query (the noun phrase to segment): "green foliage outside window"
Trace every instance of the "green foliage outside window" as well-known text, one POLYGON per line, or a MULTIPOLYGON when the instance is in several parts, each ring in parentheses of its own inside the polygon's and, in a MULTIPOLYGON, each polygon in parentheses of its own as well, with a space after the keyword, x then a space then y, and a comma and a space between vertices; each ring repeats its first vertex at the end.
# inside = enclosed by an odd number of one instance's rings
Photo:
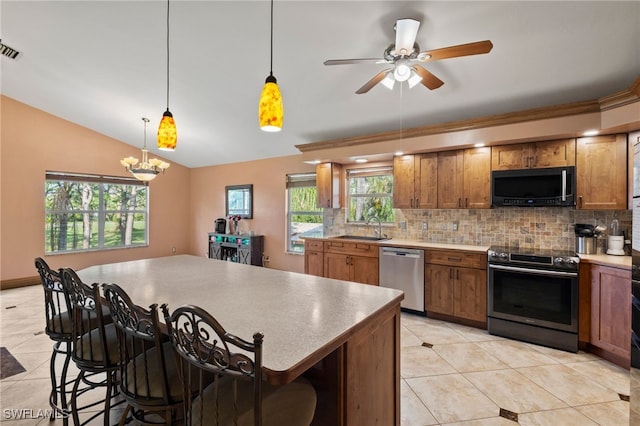
POLYGON ((369 218, 374 217, 378 218, 382 223, 391 223, 395 222, 395 214, 393 208, 393 177, 390 171, 376 175, 366 174, 367 175, 350 174, 348 184, 348 215, 347 220, 350 222, 366 222, 369 218))
POLYGON ((69 180, 57 176, 53 178, 47 178, 45 185, 45 253, 52 253, 122 247, 143 246, 147 244, 148 212, 148 187, 139 184, 101 183, 89 181, 69 180))

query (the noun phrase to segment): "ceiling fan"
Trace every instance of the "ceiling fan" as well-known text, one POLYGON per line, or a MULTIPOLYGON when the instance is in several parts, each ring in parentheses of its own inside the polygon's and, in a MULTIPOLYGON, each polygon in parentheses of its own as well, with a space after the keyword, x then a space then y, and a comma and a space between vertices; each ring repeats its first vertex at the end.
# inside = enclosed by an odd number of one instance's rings
POLYGON ((445 83, 419 64, 444 59, 487 53, 491 51, 493 44, 488 40, 481 41, 420 52, 419 46, 415 41, 420 24, 418 20, 408 19, 401 19, 396 21, 395 29, 396 33, 395 43, 390 45, 385 51, 382 58, 341 59, 324 61, 324 65, 337 65, 367 63, 392 64, 392 68, 381 71, 357 90, 355 94, 364 94, 380 82, 391 90, 396 81, 402 82, 406 80, 410 88, 420 83, 431 90, 439 88, 445 83))

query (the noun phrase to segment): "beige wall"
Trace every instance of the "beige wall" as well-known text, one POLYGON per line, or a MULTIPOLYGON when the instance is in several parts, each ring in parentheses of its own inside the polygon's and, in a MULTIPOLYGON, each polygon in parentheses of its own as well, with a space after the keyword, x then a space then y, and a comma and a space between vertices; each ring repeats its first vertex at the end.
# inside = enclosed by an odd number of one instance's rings
MULTIPOLYGON (((285 174, 314 171, 314 167, 303 163, 300 155, 240 163, 191 169, 174 164, 163 174, 150 183, 150 214, 149 247, 99 251, 95 252, 44 256, 44 206, 43 195, 45 174, 47 170, 122 176, 126 175, 118 160, 126 156, 140 156, 140 151, 126 144, 3 96, 1 100, 0 167, 0 282, 36 276, 33 259, 41 255, 54 268, 68 266, 78 269, 97 264, 171 255, 171 248, 175 247, 178 254, 184 253, 205 256, 207 252, 207 233, 213 231, 214 219, 224 216, 224 186, 250 183, 254 185, 254 219, 241 221, 241 229, 265 236, 265 253, 271 260, 267 267, 300 272, 304 269, 302 256, 285 254, 286 234, 285 174)), ((171 153, 164 158, 171 163, 171 153)))
POLYGON ((264 266, 296 272, 303 272, 304 268, 303 256, 286 254, 286 197, 285 184, 286 174, 315 171, 315 166, 304 164, 300 155, 193 169, 191 169, 191 204, 192 220, 190 253, 197 255, 205 255, 208 249, 207 240, 207 233, 213 231, 214 219, 225 216, 224 199, 224 189, 226 185, 253 184, 253 194, 254 200, 253 219, 240 221, 240 227, 243 232, 254 231, 255 235, 265 235, 265 256, 269 256, 271 262, 264 266))
MULTIPOLYGON (((44 183, 46 170, 123 176, 127 174, 118 161, 125 156, 140 156, 140 151, 136 148, 8 98, 1 96, 0 166, 0 281, 36 276, 34 257, 43 256, 50 266, 56 268, 66 266, 80 269, 89 265, 162 256, 171 254, 171 247, 176 247, 176 253, 188 253, 191 215, 189 197, 190 169, 173 163, 164 176, 160 176, 150 183, 150 212, 149 247, 107 250, 95 252, 44 256, 44 183)), ((171 163, 170 153, 165 158, 171 163)))

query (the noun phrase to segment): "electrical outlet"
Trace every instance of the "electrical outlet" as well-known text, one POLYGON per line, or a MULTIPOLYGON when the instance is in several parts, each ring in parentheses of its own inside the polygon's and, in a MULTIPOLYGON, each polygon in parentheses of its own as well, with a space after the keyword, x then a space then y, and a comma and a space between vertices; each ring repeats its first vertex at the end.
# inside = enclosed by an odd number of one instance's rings
POLYGON ((428 231, 428 223, 426 222, 422 222, 422 231, 424 232, 428 231))
POLYGON ((456 221, 452 222, 452 231, 458 231, 458 223, 459 222, 456 221))
POLYGON ((402 221, 398 224, 400 225, 400 229, 405 230, 407 229, 407 223, 406 221, 402 221))
POLYGON ((176 253, 176 249, 177 248, 173 247, 172 246, 171 251, 174 255, 176 253))

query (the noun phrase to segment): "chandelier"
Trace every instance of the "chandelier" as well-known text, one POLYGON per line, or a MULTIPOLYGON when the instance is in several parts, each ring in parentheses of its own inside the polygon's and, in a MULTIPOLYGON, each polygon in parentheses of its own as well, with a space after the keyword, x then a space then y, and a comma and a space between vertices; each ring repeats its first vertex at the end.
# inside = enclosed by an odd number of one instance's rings
POLYGON ((144 123, 144 144, 142 150, 142 159, 141 163, 137 158, 129 156, 119 161, 125 168, 128 171, 137 179, 144 182, 148 182, 154 179, 158 173, 163 172, 170 166, 170 164, 156 158, 148 159, 148 151, 146 145, 146 129, 149 119, 144 117, 141 119, 144 123))

